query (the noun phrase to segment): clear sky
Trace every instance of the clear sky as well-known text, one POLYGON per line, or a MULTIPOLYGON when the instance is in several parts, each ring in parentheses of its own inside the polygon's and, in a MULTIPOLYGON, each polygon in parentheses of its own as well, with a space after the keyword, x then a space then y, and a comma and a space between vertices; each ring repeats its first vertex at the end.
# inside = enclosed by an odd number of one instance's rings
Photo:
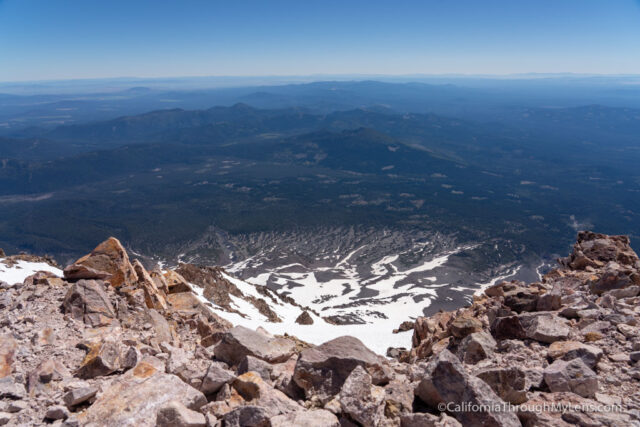
POLYGON ((324 0, 0 0, 0 81, 132 76, 143 77, 225 75, 392 74, 502 74, 536 72, 559 72, 621 74, 640 74, 640 0, 626 0, 324 0))

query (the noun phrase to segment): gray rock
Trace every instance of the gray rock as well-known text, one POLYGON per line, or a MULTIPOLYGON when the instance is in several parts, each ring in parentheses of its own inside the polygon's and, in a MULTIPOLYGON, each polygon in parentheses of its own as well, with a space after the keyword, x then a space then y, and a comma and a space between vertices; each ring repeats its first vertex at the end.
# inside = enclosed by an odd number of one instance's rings
POLYGON ((640 286, 630 286, 626 288, 613 290, 608 292, 607 294, 619 299, 634 297, 640 294, 640 286))
POLYGON ((45 418, 49 420, 66 420, 69 416, 69 411, 64 406, 56 405, 48 408, 45 414, 45 418))
POLYGON ((523 339, 526 337, 526 333, 520 320, 520 316, 514 315, 515 316, 496 317, 491 324, 491 332, 494 337, 499 340, 510 339, 523 339))
POLYGON ((562 296, 561 287, 556 284, 551 290, 540 296, 537 302, 536 309, 538 311, 554 311, 560 309, 562 302, 562 296))
POLYGON ((458 348, 458 356, 464 363, 471 364, 475 364, 484 359, 491 358, 497 345, 496 342, 491 335, 485 332, 477 332, 469 335, 463 339, 458 348))
POLYGON ((370 375, 374 376, 374 371, 383 370, 382 362, 379 357, 365 346, 361 341, 353 337, 345 336, 334 339, 314 348, 306 349, 301 352, 296 365, 293 378, 296 384, 305 391, 307 398, 316 397, 325 403, 340 391, 346 379, 357 366, 362 366, 366 368, 370 375))
POLYGON ((551 392, 572 392, 581 396, 592 398, 598 390, 598 380, 596 374, 580 359, 575 358, 569 361, 560 360, 556 360, 544 370, 544 379, 551 392))
POLYGON ((455 419, 442 412, 440 417, 427 413, 413 413, 402 415, 401 420, 401 427, 462 427, 462 425, 455 419))
POLYGON ((222 368, 219 364, 215 363, 211 363, 202 381, 201 391, 206 395, 211 395, 218 392, 224 385, 233 381, 236 377, 232 372, 222 368))
POLYGON ((21 399, 25 397, 27 392, 23 384, 16 382, 13 377, 9 376, 0 379, 0 398, 21 399))
POLYGON ((71 314, 75 319, 80 320, 92 327, 105 326, 111 324, 116 315, 108 296, 104 290, 104 284, 102 281, 90 280, 80 280, 70 287, 64 299, 63 305, 65 312, 71 314))
POLYGON ((0 426, 8 424, 11 420, 12 419, 12 415, 9 413, 0 411, 0 426))
POLYGON ((17 413, 22 411, 28 408, 30 406, 24 401, 9 401, 7 405, 6 410, 7 412, 12 413, 17 413))
POLYGON ((247 405, 243 406, 240 406, 225 414, 223 419, 225 427, 270 427, 270 418, 269 411, 265 408, 252 405, 247 405))
POLYGON ((513 366, 511 367, 500 367, 483 369, 475 374, 475 375, 489 385, 498 396, 505 401, 514 404, 521 404, 527 400, 526 374, 522 369, 513 366))
POLYGON ((362 366, 357 366, 351 373, 345 382, 339 394, 338 399, 343 412, 362 425, 368 427, 378 426, 384 417, 384 407, 385 391, 381 387, 373 386, 371 377, 362 366))
MULTIPOLYGON (((447 350, 443 350, 424 367, 423 376, 415 391, 416 395, 425 403, 435 409, 442 403, 448 404, 487 405, 492 406, 501 405, 502 401, 485 382, 467 373, 458 358, 447 350)), ((510 412, 479 412, 457 411, 452 414, 464 425, 521 426, 516 415, 510 412)))
POLYGON ((206 423, 205 416, 198 412, 189 409, 179 402, 175 401, 171 401, 158 410, 156 420, 156 427, 205 427, 206 423))
POLYGON ((548 352, 548 356, 553 359, 561 359, 567 361, 577 358, 581 359, 585 364, 591 368, 594 368, 603 355, 603 351, 599 348, 595 346, 575 341, 556 341, 549 346, 548 352))
POLYGON ((273 366, 270 364, 260 359, 256 358, 252 356, 246 356, 238 366, 237 373, 240 375, 245 373, 251 371, 258 373, 266 382, 271 382, 271 378, 273 370, 273 366))
POLYGON ((544 343, 553 343, 553 342, 566 339, 570 333, 570 329, 565 320, 551 313, 534 313, 530 314, 524 314, 520 316, 520 321, 525 331, 526 337, 544 343))
POLYGON ((94 397, 97 394, 98 390, 96 387, 89 386, 89 387, 74 388, 70 390, 64 395, 63 400, 65 404, 68 408, 71 408, 87 401, 94 397))
POLYGON ((340 425, 337 417, 329 411, 321 409, 315 409, 317 410, 299 411, 273 417, 270 420, 271 427, 290 427, 294 426, 313 427, 339 427, 340 425))
POLYGON ((295 349, 295 343, 289 339, 281 338, 273 338, 241 326, 236 326, 223 335, 221 342, 215 346, 214 352, 217 359, 221 360, 231 365, 236 366, 248 355, 273 363, 283 362, 290 358, 293 354, 295 349))
POLYGON ((402 414, 412 412, 414 399, 414 386, 405 379, 394 379, 387 384, 384 388, 385 392, 385 415, 389 418, 397 418, 402 414))
POLYGON ((282 392, 274 388, 268 384, 255 372, 248 372, 239 376, 233 381, 232 386, 237 392, 249 405, 259 406, 267 409, 269 417, 294 412, 304 409, 299 404, 289 398, 282 392))

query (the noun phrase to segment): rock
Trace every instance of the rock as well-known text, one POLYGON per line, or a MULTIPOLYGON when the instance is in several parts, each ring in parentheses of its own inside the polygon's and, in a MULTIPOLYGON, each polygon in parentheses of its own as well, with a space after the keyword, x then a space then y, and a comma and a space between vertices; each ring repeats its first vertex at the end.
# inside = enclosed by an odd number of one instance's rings
POLYGON ((551 291, 549 291, 539 297, 536 306, 536 311, 555 311, 560 309, 562 305, 562 296, 561 287, 557 285, 554 285, 551 291))
POLYGON ((232 386, 243 399, 250 405, 263 407, 267 410, 269 417, 301 410, 303 408, 292 400, 288 398, 285 394, 269 385, 255 372, 248 372, 239 376, 232 382, 232 386))
POLYGON ((310 325, 314 323, 313 319, 307 311, 305 310, 296 318, 295 322, 302 325, 310 325))
POLYGON ((555 315, 550 313, 541 314, 535 313, 530 315, 526 314, 520 316, 520 322, 524 328, 526 337, 544 343, 552 343, 561 340, 566 340, 571 329, 565 324, 566 320, 562 319, 555 315))
POLYGON ((492 389, 502 400, 515 404, 519 404, 524 403, 527 399, 526 375, 524 371, 517 367, 497 367, 484 369, 476 373, 475 375, 489 385, 492 389))
POLYGON ((97 387, 90 386, 85 387, 75 388, 71 389, 64 395, 63 400, 66 406, 70 409, 76 406, 86 402, 95 397, 98 391, 97 387))
POLYGON ((8 424, 11 421, 12 417, 10 413, 0 411, 0 426, 8 424))
POLYGON ((562 297, 561 304, 565 307, 561 310, 559 314, 567 318, 578 318, 578 313, 584 310, 590 309, 597 308, 597 306, 586 298, 584 294, 580 293, 576 293, 574 294, 562 297))
POLYGON ((577 358, 581 359, 586 365, 593 369, 601 358, 603 353, 601 349, 597 347, 575 341, 556 341, 549 346, 548 352, 548 356, 553 359, 561 359, 567 361, 577 358))
POLYGON ((17 343, 11 335, 6 334, 0 336, 0 379, 8 376, 11 374, 17 348, 17 343))
POLYGON ((202 384, 202 380, 210 363, 207 360, 199 358, 192 358, 190 354, 185 350, 181 348, 172 347, 167 361, 166 368, 167 373, 170 373, 176 375, 185 382, 197 388, 200 388, 202 384))
POLYGON ((626 236, 609 236, 588 231, 582 231, 578 233, 577 240, 572 252, 569 257, 559 260, 561 264, 577 270, 583 270, 589 267, 600 268, 608 262, 613 261, 623 265, 633 266, 638 259, 638 255, 630 248, 630 239, 626 236))
POLYGON ((290 427, 294 426, 315 427, 339 427, 340 425, 337 417, 329 411, 321 409, 314 409, 316 410, 299 411, 273 417, 270 420, 271 427, 290 427))
POLYGON ((164 278, 167 284, 168 289, 168 293, 192 292, 192 288, 186 280, 177 272, 173 270, 168 270, 163 273, 164 278))
POLYGON ((526 337, 526 333, 520 321, 520 317, 516 315, 517 316, 508 316, 495 318, 491 325, 491 332, 494 337, 499 340, 508 339, 523 339, 526 337))
MULTIPOLYGON (((468 405, 486 405, 493 406, 502 404, 501 400, 485 382, 467 373, 458 358, 447 350, 444 350, 426 365, 422 374, 422 378, 415 390, 416 395, 424 402, 432 408, 437 409, 439 404, 468 405)), ((452 414, 464 425, 521 426, 515 414, 508 412, 477 412, 457 411, 452 414)))
POLYGON ((607 293, 615 298, 620 299, 628 298, 638 296, 640 293, 640 286, 630 286, 626 288, 612 290, 607 293))
POLYGON ((482 331, 482 324, 479 320, 472 317, 466 316, 459 316, 453 320, 449 326, 449 330, 452 335, 458 338, 463 338, 472 333, 482 331))
POLYGON ((626 269, 622 269, 615 263, 607 265, 607 270, 595 280, 594 280, 589 284, 589 288, 592 293, 599 295, 607 291, 623 289, 635 284, 634 280, 632 276, 635 270, 626 269))
POLYGON ((202 381, 202 385, 200 389, 205 395, 211 395, 218 392, 222 387, 224 385, 233 381, 236 377, 232 372, 222 368, 220 365, 214 362, 210 364, 202 381))
POLYGON ((91 279, 108 281, 111 285, 117 288, 124 285, 129 286, 134 285, 137 280, 137 276, 129 260, 127 253, 119 241, 115 237, 111 237, 99 245, 89 254, 79 259, 73 264, 64 269, 64 277, 68 280, 91 279))
POLYGON ((63 305, 64 311, 70 314, 74 318, 82 321, 86 324, 94 328, 111 324, 116 317, 115 311, 104 289, 102 281, 90 280, 80 280, 69 288, 64 300, 63 305))
POLYGON ((25 397, 27 393, 25 388, 23 384, 16 382, 11 376, 7 376, 0 379, 0 398, 17 399, 21 399, 25 397))
POLYGON ((188 385, 174 375, 163 373, 164 368, 158 360, 153 358, 143 360, 134 368, 117 378, 105 389, 98 396, 95 402, 86 410, 78 415, 78 420, 81 425, 91 424, 100 425, 143 426, 154 426, 157 412, 170 402, 177 401, 189 409, 196 410, 203 406, 207 402, 205 396, 199 391, 188 385))
POLYGON ((407 381, 398 379, 398 380, 393 379, 384 387, 385 393, 385 416, 388 418, 398 418, 403 414, 412 412, 414 399, 414 386, 407 381))
POLYGON ((142 289, 143 289, 146 306, 153 309, 164 310, 167 308, 166 295, 160 290, 158 288, 149 274, 142 265, 139 260, 134 260, 133 267, 137 277, 137 286, 142 289))
POLYGON ((632 362, 636 362, 640 361, 640 351, 637 351, 629 353, 629 356, 632 362))
POLYGON ((538 303, 539 296, 537 293, 533 293, 531 289, 526 287, 518 287, 515 289, 504 293, 504 305, 508 307, 512 310, 518 313, 535 311, 538 303))
POLYGON ((372 385, 372 378, 362 366, 357 366, 351 373, 345 381, 338 397, 343 412, 347 414, 354 420, 365 426, 378 426, 384 417, 385 404, 384 406, 385 392, 383 388, 372 385))
POLYGON ((270 420, 269 411, 265 408, 252 405, 248 405, 244 406, 240 406, 225 414, 223 419, 225 427, 270 427, 270 420))
POLYGON ((181 403, 177 401, 171 401, 158 410, 156 420, 156 427, 205 427, 206 423, 205 416, 198 412, 189 409, 181 403))
POLYGON ((616 328, 617 328, 620 333, 621 333, 628 339, 635 337, 639 335, 640 331, 637 327, 635 327, 625 324, 618 324, 616 328))
POLYGON ((57 406, 52 406, 47 409, 45 416, 46 419, 54 421, 57 420, 66 420, 69 416, 69 412, 64 406, 56 405, 57 406))
POLYGON ((414 323, 416 322, 410 321, 403 321, 399 326, 399 327, 393 330, 393 333, 397 334, 398 333, 409 331, 414 329, 414 323))
POLYGON ((581 359, 577 358, 569 361, 561 360, 556 360, 544 370, 544 379, 551 392, 572 392, 584 397, 594 397, 598 389, 598 380, 596 375, 581 359))
POLYGON ((411 414, 406 414, 401 416, 401 427, 462 427, 462 425, 455 419, 444 413, 440 414, 440 417, 427 413, 413 413, 411 414))
POLYGON ((372 375, 375 370, 382 370, 382 363, 378 356, 366 347, 361 341, 353 337, 345 336, 334 339, 314 348, 305 349, 301 352, 296 365, 293 378, 296 384, 304 390, 308 399, 314 396, 325 402, 340 391, 346 379, 357 366, 364 366, 372 375))
POLYGON ((7 412, 12 413, 17 413, 22 411, 28 408, 30 406, 24 401, 9 401, 7 405, 6 410, 7 412))
POLYGON ((273 369, 272 365, 262 360, 256 358, 252 356, 246 356, 238 366, 237 371, 238 374, 243 374, 247 372, 252 371, 258 373, 264 381, 270 382, 273 369))
POLYGON ((491 358, 497 345, 497 344, 491 335, 485 332, 476 332, 469 335, 463 339, 458 348, 458 356, 464 363, 471 364, 475 364, 484 359, 491 358))
POLYGON ((295 352, 295 342, 284 338, 271 338, 264 335, 241 326, 236 326, 223 335, 221 342, 216 346, 214 351, 216 358, 234 366, 239 364, 245 356, 249 355, 266 361, 272 363, 284 362, 295 352))
POLYGON ((89 351, 83 360, 80 367, 76 370, 75 374, 80 378, 87 379, 111 374, 117 371, 121 368, 122 356, 123 348, 116 342, 116 338, 107 338, 107 339, 90 344, 89 351))

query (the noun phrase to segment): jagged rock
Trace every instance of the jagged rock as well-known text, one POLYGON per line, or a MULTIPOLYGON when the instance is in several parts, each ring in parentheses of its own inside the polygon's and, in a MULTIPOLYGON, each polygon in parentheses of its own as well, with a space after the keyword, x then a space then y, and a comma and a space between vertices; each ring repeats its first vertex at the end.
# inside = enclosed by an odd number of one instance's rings
POLYGON ((562 297, 561 301, 561 305, 566 306, 558 313, 562 316, 569 318, 579 318, 578 313, 584 310, 596 308, 598 307, 595 304, 587 299, 585 295, 581 293, 577 293, 562 297))
POLYGON ((237 371, 238 374, 243 374, 247 372, 252 371, 258 373, 264 381, 271 382, 271 375, 273 371, 273 366, 270 364, 260 359, 256 358, 252 356, 245 356, 238 366, 237 371))
POLYGON ((63 400, 67 408, 72 408, 83 403, 88 401, 97 395, 98 389, 92 386, 84 386, 86 387, 74 388, 71 389, 64 395, 63 400))
POLYGON ((491 332, 494 337, 499 340, 506 339, 523 339, 526 337, 526 333, 520 321, 520 317, 516 315, 517 316, 508 316, 495 318, 491 325, 491 332))
POLYGON ((137 277, 137 286, 143 289, 146 306, 154 309, 163 310, 167 308, 166 297, 165 292, 160 291, 151 277, 142 265, 139 260, 134 260, 133 267, 137 277))
POLYGON ((536 308, 537 311, 555 311, 560 309, 562 305, 562 293, 560 285, 554 285, 552 289, 539 297, 537 301, 536 308))
POLYGON ((411 414, 406 414, 401 416, 401 427, 462 427, 462 425, 455 419, 444 413, 440 414, 440 417, 427 413, 413 413, 411 414))
POLYGON ((63 306, 66 313, 70 313, 75 319, 80 320, 92 327, 97 327, 110 325, 117 316, 108 296, 104 290, 104 285, 102 281, 90 280, 79 280, 70 287, 64 299, 63 306))
POLYGON ((567 361, 577 358, 581 359, 585 364, 593 369, 601 358, 603 353, 601 349, 597 347, 575 341, 556 341, 549 346, 548 352, 548 356, 553 359, 561 359, 567 361))
POLYGON ((16 351, 17 349, 17 343, 11 335, 6 334, 0 336, 0 379, 8 376, 12 373, 12 369, 16 351))
POLYGON ((123 348, 116 340, 116 338, 108 338, 90 344, 88 353, 87 353, 80 366, 76 371, 76 375, 80 378, 87 379, 111 374, 119 370, 121 366, 123 352, 123 348))
POLYGON ((634 297, 640 295, 640 286, 631 286, 621 289, 617 289, 607 292, 607 294, 613 296, 614 298, 621 299, 634 297))
POLYGON ((513 290, 504 293, 504 305, 508 307, 512 310, 518 313, 535 311, 538 303, 539 296, 537 293, 533 293, 531 289, 527 287, 522 287, 518 286, 513 290))
POLYGON ((265 408, 252 405, 248 405, 244 406, 240 406, 225 414, 223 419, 225 427, 270 427, 270 421, 269 411, 265 408))
POLYGON ((10 413, 17 413, 23 411, 29 407, 29 405, 24 401, 9 401, 8 403, 7 401, 6 411, 10 413))
MULTIPOLYGON (((436 410, 441 403, 450 404, 491 405, 500 405, 502 401, 485 382, 467 373, 458 358, 446 349, 425 366, 421 379, 415 391, 416 395, 425 403, 436 410)), ((456 411, 452 414, 465 425, 521 426, 519 420, 512 412, 478 412, 456 411)))
POLYGON ((329 411, 321 409, 314 409, 316 410, 299 411, 273 417, 270 420, 271 427, 290 427, 294 426, 315 427, 339 427, 340 425, 337 417, 329 411))
POLYGON ((205 416, 198 412, 189 409, 181 403, 177 401, 171 401, 158 410, 156 420, 156 427, 205 427, 206 423, 205 416))
POLYGON ((281 338, 271 338, 264 335, 241 326, 236 326, 223 335, 221 342, 216 346, 214 351, 216 358, 234 366, 239 364, 245 356, 249 355, 266 361, 272 363, 284 362, 294 353, 295 347, 295 343, 289 339, 281 338))
POLYGON ((0 398, 17 399, 21 399, 25 397, 27 393, 25 388, 23 384, 16 382, 11 376, 7 376, 0 379, 0 398))
POLYGON ((569 326, 565 323, 566 321, 551 313, 534 313, 530 314, 524 314, 518 317, 524 329, 526 337, 538 341, 546 343, 552 343, 561 340, 566 340, 569 334, 570 330, 569 326))
POLYGON ((581 359, 577 358, 569 361, 561 360, 556 360, 544 370, 544 379, 551 392, 562 392, 569 391, 577 394, 583 397, 594 397, 598 389, 598 380, 596 375, 581 359))
POLYGON ((472 333, 478 332, 482 330, 482 324, 479 320, 472 317, 467 316, 459 316, 452 321, 449 326, 449 330, 452 335, 458 338, 463 338, 472 333))
POLYGON ((65 279, 72 280, 86 279, 105 280, 116 288, 124 285, 129 286, 134 285, 137 280, 137 276, 129 260, 128 255, 118 239, 111 237, 99 245, 89 254, 79 259, 73 264, 64 269, 64 275, 65 279))
POLYGON ((98 396, 95 402, 85 411, 77 415, 80 424, 135 426, 155 426, 157 411, 172 401, 177 401, 189 409, 196 410, 206 404, 206 398, 201 392, 188 385, 174 375, 164 373, 164 366, 156 359, 145 359, 134 368, 117 378, 104 390, 98 396))
POLYGON ((171 327, 164 316, 159 313, 154 309, 150 309, 145 312, 146 317, 146 321, 151 325, 154 332, 154 336, 155 340, 158 344, 165 342, 170 343, 174 341, 174 337, 171 327))
POLYGON ((414 326, 415 322, 409 321, 403 321, 399 326, 399 327, 393 330, 393 333, 397 334, 397 333, 409 331, 414 329, 414 326))
POLYGON ((185 382, 196 388, 200 388, 202 384, 202 380, 209 364, 207 360, 199 358, 193 358, 192 355, 182 348, 172 347, 169 353, 169 357, 166 364, 166 371, 177 376, 185 382))
POLYGON ((458 356, 464 363, 475 364, 484 359, 490 358, 493 354, 497 344, 491 335, 485 332, 477 332, 469 335, 463 339, 458 348, 458 356))
POLYGON ((588 231, 581 231, 578 234, 576 243, 571 254, 566 258, 558 260, 564 265, 577 270, 583 270, 588 267, 592 267, 596 268, 604 266, 607 262, 614 261, 623 265, 633 266, 638 259, 638 255, 630 248, 630 239, 626 236, 609 236, 588 231))
POLYGON ((217 393, 224 385, 233 381, 237 377, 232 372, 222 368, 218 363, 212 362, 209 367, 202 381, 202 385, 200 389, 205 395, 211 395, 217 393))
POLYGON ((45 415, 45 419, 53 421, 58 420, 66 420, 69 416, 69 412, 64 406, 56 405, 48 408, 45 415))
POLYGON ((378 426, 384 417, 385 404, 384 406, 385 392, 383 388, 372 385, 372 378, 362 366, 357 366, 350 374, 345 381, 339 394, 338 398, 343 412, 347 414, 354 420, 364 426, 378 426))
POLYGON ((414 386, 409 383, 407 380, 391 380, 384 388, 385 392, 385 408, 384 413, 387 418, 398 418, 402 414, 411 412, 413 408, 414 394, 414 386))
POLYGON ((594 280, 589 283, 589 288, 592 293, 599 295, 605 292, 616 290, 624 289, 631 286, 640 284, 638 281, 639 277, 635 270, 631 269, 623 269, 616 263, 612 262, 606 265, 606 270, 594 280))
POLYGON ((239 376, 232 382, 232 386, 245 401, 248 404, 266 408, 270 417, 291 412, 299 411, 303 408, 292 400, 288 398, 285 394, 267 384, 257 373, 252 372, 248 372, 239 376))
POLYGON ((304 390, 307 398, 315 396, 322 401, 327 401, 339 392, 346 379, 357 366, 364 366, 370 373, 377 369, 382 369, 382 363, 378 356, 366 347, 361 341, 354 337, 344 336, 327 342, 319 346, 302 351, 297 362, 293 378, 296 384, 304 390))
POLYGON ((526 376, 524 371, 517 367, 499 367, 483 369, 475 374, 475 375, 489 385, 492 389, 502 400, 515 404, 521 404, 527 400, 526 376))
POLYGON ((163 275, 168 287, 168 293, 191 292, 192 288, 186 280, 177 272, 173 270, 167 270, 163 275))
POLYGON ((414 332, 412 338, 412 346, 417 349, 418 357, 425 357, 431 354, 431 346, 436 342, 449 336, 449 325, 453 318, 453 313, 447 312, 439 312, 431 317, 418 317, 414 324, 414 332))
POLYGON ((296 318, 295 322, 302 325, 310 325, 314 323, 313 319, 307 311, 305 310, 296 318))

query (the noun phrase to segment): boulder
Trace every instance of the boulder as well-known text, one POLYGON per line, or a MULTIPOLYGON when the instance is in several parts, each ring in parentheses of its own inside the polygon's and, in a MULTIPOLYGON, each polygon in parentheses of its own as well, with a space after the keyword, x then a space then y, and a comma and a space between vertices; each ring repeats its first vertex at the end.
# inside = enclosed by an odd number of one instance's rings
POLYGON ((581 231, 578 234, 576 243, 573 248, 573 252, 568 257, 559 260, 561 264, 576 270, 583 270, 588 267, 599 268, 611 261, 617 262, 622 265, 633 266, 639 258, 631 248, 629 237, 625 236, 610 236, 589 231, 581 231))
POLYGON ((354 420, 366 427, 378 426, 384 418, 385 400, 385 392, 383 388, 372 385, 372 378, 362 366, 357 366, 350 374, 345 381, 337 398, 340 404, 342 411, 347 414, 354 420))
POLYGON ((68 280, 91 279, 108 281, 111 285, 117 288, 124 285, 129 286, 134 285, 137 280, 137 276, 130 262, 126 251, 117 238, 111 237, 99 245, 89 254, 84 256, 71 265, 64 269, 64 277, 68 280))
POLYGON ((69 289, 64 299, 63 306, 65 312, 71 314, 72 317, 83 322, 91 327, 97 327, 110 325, 116 317, 116 313, 104 288, 104 282, 96 280, 85 280, 83 279, 73 284, 69 289))
POLYGON ((205 416, 198 412, 192 410, 186 407, 181 403, 177 401, 171 401, 158 410, 156 418, 156 427, 205 427, 206 423, 205 416))
POLYGON ((518 287, 515 289, 504 293, 504 305, 508 307, 512 310, 518 313, 535 311, 538 303, 539 295, 527 287, 518 287))
MULTIPOLYGON (((438 409, 438 404, 467 405, 487 405, 491 407, 499 406, 504 403, 485 382, 467 373, 459 359, 448 350, 444 350, 428 363, 423 369, 422 378, 415 390, 416 395, 425 403, 434 409, 438 409)), ((520 426, 520 422, 514 413, 499 411, 494 412, 490 411, 471 412, 465 411, 456 411, 452 414, 464 425, 520 426)))
POLYGON ((45 414, 45 419, 52 421, 61 420, 66 420, 69 416, 69 412, 65 406, 55 405, 48 408, 45 414))
POLYGON ((309 313, 305 310, 296 318, 295 322, 302 325, 310 325, 314 323, 313 319, 309 313))
POLYGON ((270 423, 271 427, 290 427, 294 426, 315 427, 339 427, 340 425, 337 417, 329 411, 322 409, 316 409, 314 410, 310 410, 298 411, 276 416, 270 419, 270 423))
POLYGON ((465 337, 459 345, 458 350, 458 356, 464 363, 471 364, 475 364, 484 359, 491 358, 497 345, 497 344, 493 337, 489 334, 485 332, 476 332, 465 337))
POLYGON ((269 411, 265 408, 252 405, 244 405, 236 408, 225 414, 223 419, 225 427, 270 427, 270 418, 269 411))
POLYGON ((202 380, 206 372, 210 362, 202 358, 193 358, 193 355, 186 351, 185 349, 176 347, 171 347, 166 365, 166 371, 177 376, 187 383, 197 388, 200 388, 202 384, 202 380))
POLYGON ((262 379, 270 383, 273 370, 273 366, 270 364, 260 359, 247 355, 238 366, 237 371, 238 375, 251 371, 258 373, 262 379))
POLYGON ((0 379, 0 398, 15 399, 22 399, 27 395, 27 391, 22 383, 18 382, 11 376, 7 376, 0 379))
POLYGON ((463 338, 472 333, 482 331, 482 323, 477 319, 466 315, 462 315, 457 317, 450 323, 449 328, 450 333, 454 336, 458 338, 463 338))
POLYGON ((540 313, 524 314, 520 316, 520 322, 525 331, 525 336, 530 339, 545 343, 552 343, 561 340, 566 340, 569 334, 570 329, 565 320, 551 313, 540 313))
POLYGON ((568 361, 562 360, 556 360, 544 370, 544 380, 551 392, 572 392, 583 397, 594 397, 598 389, 598 380, 596 375, 579 357, 568 361))
POLYGON ((283 393, 267 384, 259 375, 254 372, 248 372, 239 376, 231 383, 233 388, 244 400, 247 404, 266 408, 269 417, 301 410, 302 408, 299 404, 292 400, 283 393))
POLYGON ((134 368, 117 378, 105 389, 98 396, 95 402, 85 411, 77 415, 79 424, 134 426, 155 426, 157 412, 169 403, 175 401, 192 410, 197 410, 207 402, 205 396, 199 391, 185 383, 176 376, 164 372, 164 368, 158 359, 148 358, 142 361, 134 368))
POLYGON ((95 397, 98 391, 97 387, 87 385, 87 386, 71 388, 63 397, 63 400, 66 406, 70 409, 74 407, 84 403, 95 397))
POLYGON ((325 402, 340 391, 346 379, 357 366, 364 366, 375 379, 375 371, 383 370, 383 363, 379 357, 356 338, 347 336, 334 339, 314 348, 305 349, 301 352, 296 365, 293 378, 296 384, 304 390, 307 398, 316 397, 325 402))
POLYGON ((596 346, 590 345, 575 341, 556 341, 549 346, 548 355, 551 359, 561 359, 567 361, 577 358, 581 359, 586 365, 593 369, 601 358, 603 354, 602 350, 596 346))
POLYGON ((518 367, 497 367, 484 369, 474 374, 489 385, 492 389, 502 400, 515 404, 519 404, 524 403, 527 399, 526 375, 524 371, 518 367))
POLYGON ((589 288, 592 293, 599 295, 605 292, 616 290, 624 289, 633 285, 637 285, 640 283, 636 283, 637 274, 635 270, 631 269, 623 269, 616 263, 612 262, 606 266, 605 272, 589 283, 589 288))
POLYGON ((133 267, 137 277, 137 286, 144 291, 144 297, 146 305, 149 308, 161 310, 165 310, 167 308, 166 295, 156 285, 156 284, 139 260, 134 260, 133 267))
POLYGON ((407 381, 402 379, 393 379, 384 387, 385 395, 385 414, 387 418, 397 419, 399 417, 403 414, 412 412, 414 399, 414 386, 407 381))
POLYGON ((440 417, 427 413, 412 413, 408 414, 402 415, 401 420, 401 427, 462 427, 462 425, 455 419, 444 413, 440 414, 440 417))
POLYGON ((295 348, 295 343, 291 340, 283 338, 273 338, 241 326, 236 326, 223 335, 221 342, 217 344, 214 350, 216 358, 225 362, 231 365, 236 366, 248 355, 273 363, 283 362, 293 355, 295 348))
POLYGON ((224 385, 233 381, 237 377, 233 374, 234 373, 223 368, 219 363, 214 362, 210 364, 204 377, 202 383, 200 390, 206 395, 211 395, 217 393, 224 385))
POLYGON ((192 292, 192 287, 180 274, 173 270, 167 270, 163 275, 168 288, 168 293, 192 292))
POLYGON ((124 349, 115 337, 110 337, 102 340, 88 344, 89 351, 84 358, 80 366, 75 373, 79 378, 87 379, 111 374, 121 369, 122 358, 124 349))
POLYGON ((560 309, 562 305, 562 297, 561 286, 555 284, 552 289, 539 297, 536 306, 536 311, 555 311, 560 309))
POLYGON ((491 332, 494 337, 499 340, 508 339, 523 339, 526 337, 526 333, 520 321, 520 317, 516 315, 512 316, 496 317, 491 325, 491 332))

